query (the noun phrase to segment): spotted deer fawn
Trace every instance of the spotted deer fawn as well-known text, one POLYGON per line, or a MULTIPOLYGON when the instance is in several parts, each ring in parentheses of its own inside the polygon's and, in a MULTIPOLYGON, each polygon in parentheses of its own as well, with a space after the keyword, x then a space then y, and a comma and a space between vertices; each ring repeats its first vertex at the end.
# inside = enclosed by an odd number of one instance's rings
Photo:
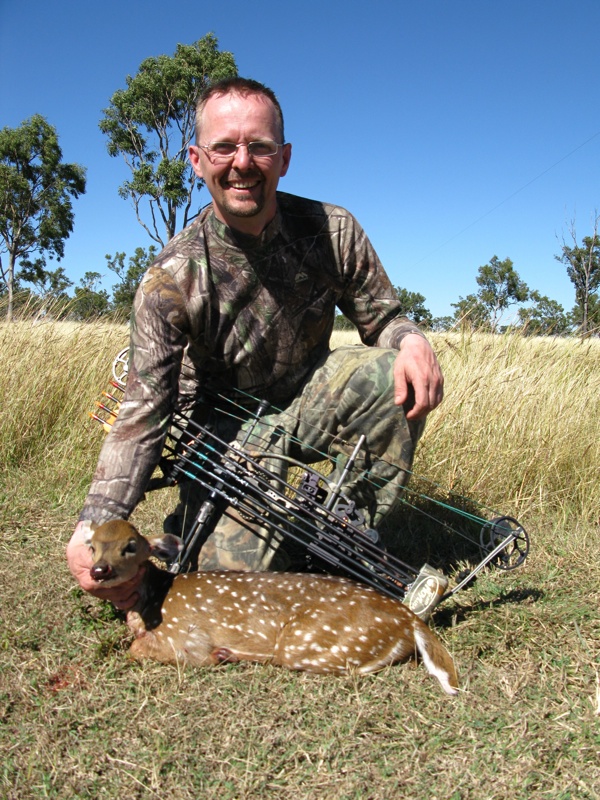
POLYGON ((133 577, 144 563, 146 567, 137 605, 128 613, 127 622, 135 637, 130 652, 135 659, 150 658, 163 662, 182 662, 198 666, 241 661, 262 662, 315 673, 370 673, 417 655, 449 695, 458 693, 457 675, 451 656, 427 625, 398 600, 383 595, 373 589, 345 578, 305 573, 210 571, 173 575, 148 561, 151 555, 165 561, 173 559, 182 546, 178 538, 167 534, 146 539, 130 523, 116 519, 92 529, 88 542, 93 556, 92 578, 105 586, 115 586, 133 577))

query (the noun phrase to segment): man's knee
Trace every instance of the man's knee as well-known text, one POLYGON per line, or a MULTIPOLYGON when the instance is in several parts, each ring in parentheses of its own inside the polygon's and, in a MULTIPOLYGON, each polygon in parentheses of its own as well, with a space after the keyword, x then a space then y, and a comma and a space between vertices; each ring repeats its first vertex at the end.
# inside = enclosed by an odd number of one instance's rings
POLYGON ((201 570, 220 569, 243 571, 279 571, 289 568, 290 563, 282 544, 282 535, 260 526, 258 521, 243 519, 232 507, 220 518, 213 532, 203 545, 199 555, 198 565, 201 570))

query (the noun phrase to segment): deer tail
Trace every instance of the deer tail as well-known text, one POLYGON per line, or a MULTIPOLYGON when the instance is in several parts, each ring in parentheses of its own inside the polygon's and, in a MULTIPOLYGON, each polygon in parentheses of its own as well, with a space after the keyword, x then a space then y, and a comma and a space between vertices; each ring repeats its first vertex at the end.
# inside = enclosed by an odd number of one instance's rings
POLYGON ((414 631, 416 648, 418 654, 429 673, 439 681, 443 689, 447 694, 454 695, 458 694, 458 675, 452 657, 440 640, 424 625, 416 627, 414 631))

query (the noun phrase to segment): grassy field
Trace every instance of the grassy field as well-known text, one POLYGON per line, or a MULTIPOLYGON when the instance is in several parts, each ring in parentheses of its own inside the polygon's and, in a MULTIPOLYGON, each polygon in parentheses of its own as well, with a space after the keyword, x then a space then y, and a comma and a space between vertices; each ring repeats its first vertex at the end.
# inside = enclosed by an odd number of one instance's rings
MULTIPOLYGON (((456 658, 462 690, 457 699, 446 698, 422 667, 397 666, 375 676, 339 678, 290 673, 270 667, 228 665, 214 670, 188 670, 127 660, 128 635, 121 616, 74 587, 63 554, 83 500, 104 434, 87 416, 108 379, 112 358, 127 341, 126 329, 116 326, 18 323, 0 328, 4 367, 0 390, 0 712, 0 798, 117 798, 294 800, 420 798, 451 800, 588 799, 600 796, 600 342, 443 334, 432 337, 446 376, 447 400, 430 418, 414 469, 433 483, 518 518, 531 534, 532 552, 525 566, 515 572, 490 571, 438 609, 432 624, 456 658)), ((165 492, 152 495, 133 516, 142 531, 159 530, 172 498, 165 492)), ((408 542, 416 537, 410 513, 400 512, 395 524, 408 542)), ((433 561, 445 552, 445 541, 419 542, 433 561)))

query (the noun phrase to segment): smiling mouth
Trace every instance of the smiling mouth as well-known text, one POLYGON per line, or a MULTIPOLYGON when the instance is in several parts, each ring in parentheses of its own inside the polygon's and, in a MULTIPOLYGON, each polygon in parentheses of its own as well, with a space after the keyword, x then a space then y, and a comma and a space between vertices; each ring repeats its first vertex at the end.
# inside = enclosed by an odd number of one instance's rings
POLYGON ((228 187, 236 190, 243 191, 251 190, 252 189, 259 185, 259 181, 256 180, 252 181, 228 181, 227 184, 228 187))

